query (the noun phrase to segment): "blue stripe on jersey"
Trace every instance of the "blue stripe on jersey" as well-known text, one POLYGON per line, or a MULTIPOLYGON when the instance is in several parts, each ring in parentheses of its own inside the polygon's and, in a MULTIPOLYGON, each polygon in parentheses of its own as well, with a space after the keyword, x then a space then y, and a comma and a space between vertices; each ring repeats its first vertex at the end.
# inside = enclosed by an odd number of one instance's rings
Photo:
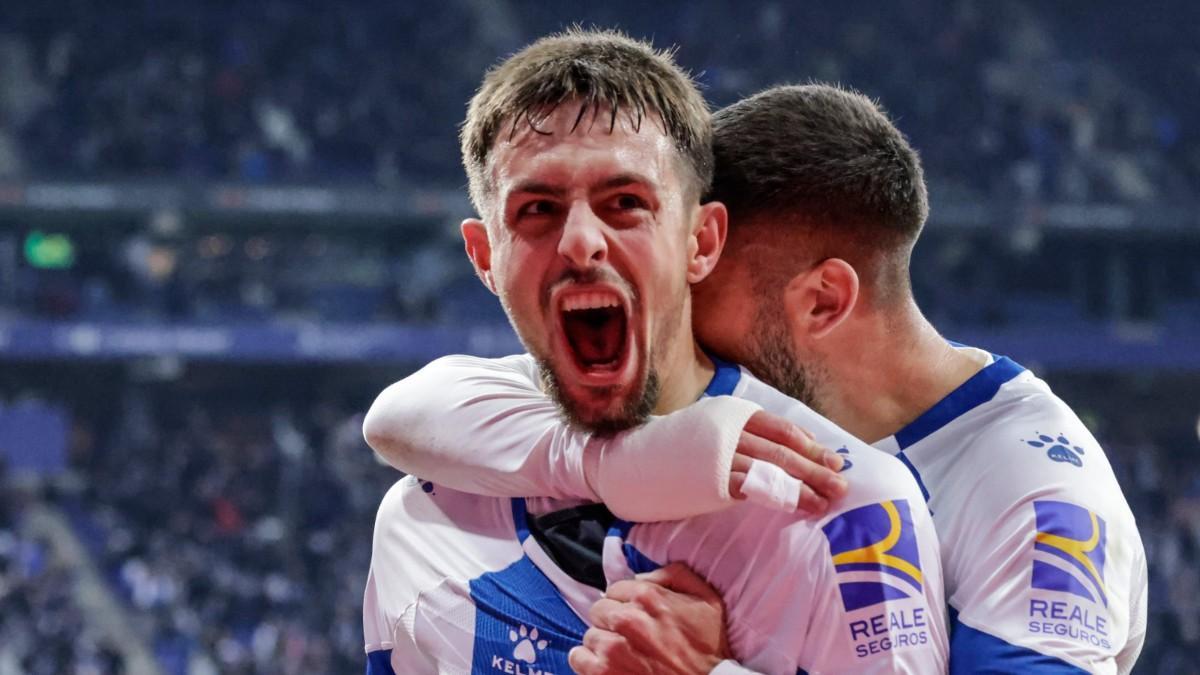
POLYGON ((707 354, 715 367, 714 375, 703 395, 711 397, 726 395, 732 395, 741 377, 741 371, 738 366, 723 360, 711 354, 707 354))
POLYGON ((1030 675, 1086 675, 1086 671, 1060 659, 1009 643, 999 638, 966 625, 959 621, 958 612, 951 607, 951 638, 949 671, 951 675, 964 674, 992 674, 997 675, 1020 672, 1030 675))
POLYGON ((992 399, 1003 384, 1011 380, 1026 369, 1004 356, 995 356, 994 362, 981 370, 908 425, 894 435, 900 451, 927 437, 955 419, 972 409, 992 399))
POLYGON ((569 673, 568 654, 573 647, 581 645, 587 626, 564 601, 556 588, 526 555, 501 571, 486 573, 469 582, 470 594, 476 607, 475 632, 472 660, 472 672, 535 673, 569 673))
POLYGON ((659 569, 662 565, 654 561, 641 552, 634 546, 626 541, 634 523, 617 518, 610 527, 607 533, 607 537, 617 537, 622 543, 622 550, 629 568, 636 574, 646 573, 659 569))
POLYGON ((629 543, 623 543, 623 550, 626 560, 631 570, 636 574, 651 572, 658 569, 662 566, 639 551, 636 547, 629 543))
POLYGON ((901 451, 896 456, 908 469, 913 476, 920 489, 926 504, 930 499, 930 494, 924 483, 920 474, 907 456, 901 451))
POLYGON ((392 649, 373 651, 367 654, 366 675, 396 675, 391 665, 391 659, 392 649))
POLYGON ((511 503, 515 532, 519 542, 523 544, 530 535, 527 523, 527 506, 524 498, 512 498, 511 503))

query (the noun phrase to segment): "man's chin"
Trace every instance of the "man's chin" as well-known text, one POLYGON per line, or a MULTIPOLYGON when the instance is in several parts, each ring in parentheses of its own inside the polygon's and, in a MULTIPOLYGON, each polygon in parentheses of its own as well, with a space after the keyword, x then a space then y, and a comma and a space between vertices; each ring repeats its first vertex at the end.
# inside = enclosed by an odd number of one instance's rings
POLYGON ((566 421, 573 426, 598 434, 609 434, 619 432, 642 424, 648 419, 658 399, 658 378, 652 373, 639 382, 593 386, 582 385, 562 376, 550 365, 544 362, 539 365, 544 389, 555 402, 566 421))

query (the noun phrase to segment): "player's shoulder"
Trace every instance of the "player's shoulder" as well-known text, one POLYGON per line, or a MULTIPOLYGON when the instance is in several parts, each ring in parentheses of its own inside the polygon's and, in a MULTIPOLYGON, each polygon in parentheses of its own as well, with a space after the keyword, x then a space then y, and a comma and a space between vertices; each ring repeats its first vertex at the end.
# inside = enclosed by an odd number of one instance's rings
POLYGON ((454 528, 473 527, 486 531, 512 529, 512 500, 478 495, 457 491, 408 474, 397 481, 383 496, 376 515, 375 536, 377 543, 381 537, 407 541, 415 538, 428 537, 427 526, 444 525, 454 528))
POLYGON ((375 525, 376 539, 382 533, 387 531, 388 527, 400 520, 406 518, 413 507, 412 500, 416 495, 421 494, 422 481, 413 476, 409 475, 402 477, 393 484, 384 495, 377 510, 375 525))
POLYGON ((924 509, 925 499, 920 487, 910 468, 897 457, 864 444, 853 449, 844 444, 836 452, 843 457, 842 475, 846 478, 848 486, 846 494, 838 503, 849 509, 857 505, 900 499, 910 501, 924 509))
POLYGON ((848 483, 848 494, 839 502, 848 506, 865 504, 895 499, 914 499, 923 504, 924 497, 911 471, 903 462, 892 455, 872 447, 803 403, 791 398, 742 369, 738 383, 733 390, 733 394, 759 404, 768 412, 784 417, 812 434, 817 442, 836 451, 843 459, 843 471, 848 483))
POLYGON ((1040 379, 1026 370, 1004 387, 979 412, 959 437, 962 455, 957 465, 963 470, 987 476, 989 488, 978 494, 977 507, 988 509, 1024 500, 1028 495, 1051 496, 1077 501, 1094 509, 1109 511, 1128 511, 1122 492, 1102 447, 1077 414, 1040 379))
POLYGON ((850 458, 845 470, 857 466, 856 475, 877 479, 886 485, 895 474, 896 467, 904 468, 903 464, 887 453, 875 449, 804 403, 790 397, 756 377, 743 368, 735 385, 731 390, 732 395, 757 403, 767 412, 784 418, 813 435, 818 443, 850 458))
POLYGON ((517 354, 500 357, 482 357, 464 354, 452 354, 437 358, 422 368, 420 372, 428 373, 481 374, 491 373, 496 374, 520 374, 533 378, 537 372, 537 363, 530 354, 517 354))
POLYGON ((1095 444, 1095 440, 1082 421, 1070 406, 1053 392, 1047 383, 1028 370, 1023 371, 1001 387, 992 399, 981 406, 981 415, 976 424, 980 431, 1020 431, 1032 427, 1076 432, 1080 439, 1095 444))

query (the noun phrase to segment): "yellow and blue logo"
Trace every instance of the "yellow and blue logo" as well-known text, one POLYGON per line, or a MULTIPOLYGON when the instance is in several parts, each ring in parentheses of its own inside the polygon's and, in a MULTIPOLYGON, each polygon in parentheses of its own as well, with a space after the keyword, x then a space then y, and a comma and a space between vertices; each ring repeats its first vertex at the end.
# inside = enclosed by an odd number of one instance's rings
POLYGON ((1107 593, 1104 582, 1104 574, 1106 539, 1106 523, 1094 513, 1074 504, 1055 501, 1034 501, 1037 531, 1034 546, 1036 550, 1050 555, 1047 559, 1033 559, 1032 586, 1041 589, 1068 592, 1093 602, 1099 601, 1107 607, 1107 593))
POLYGON ((907 598, 922 592, 923 576, 908 500, 893 500, 861 507, 839 515, 822 528, 830 544, 833 563, 839 579, 839 588, 846 612, 891 600, 907 598))

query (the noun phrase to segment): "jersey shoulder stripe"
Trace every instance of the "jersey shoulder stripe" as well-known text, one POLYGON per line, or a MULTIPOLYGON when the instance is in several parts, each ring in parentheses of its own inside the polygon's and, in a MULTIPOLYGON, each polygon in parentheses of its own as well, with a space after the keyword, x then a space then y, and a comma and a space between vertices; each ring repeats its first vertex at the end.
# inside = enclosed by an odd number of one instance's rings
POLYGON ((920 416, 895 434, 896 443, 901 451, 934 433, 965 413, 993 399, 1003 385, 1024 372, 1025 368, 1005 356, 995 356, 993 362, 982 369, 920 416))

